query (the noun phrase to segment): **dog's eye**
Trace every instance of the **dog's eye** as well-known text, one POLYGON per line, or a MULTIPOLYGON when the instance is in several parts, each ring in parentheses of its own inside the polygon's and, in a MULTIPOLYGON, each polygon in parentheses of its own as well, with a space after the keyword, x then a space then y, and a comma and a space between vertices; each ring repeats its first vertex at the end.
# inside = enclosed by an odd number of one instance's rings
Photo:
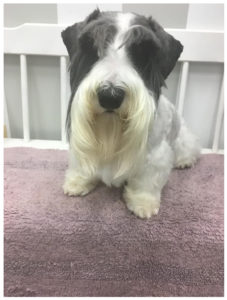
POLYGON ((146 41, 142 41, 139 43, 135 43, 129 46, 129 54, 132 60, 132 61, 139 70, 142 71, 145 69, 149 61, 149 58, 152 54, 151 43, 148 42, 150 41, 144 40, 146 41))

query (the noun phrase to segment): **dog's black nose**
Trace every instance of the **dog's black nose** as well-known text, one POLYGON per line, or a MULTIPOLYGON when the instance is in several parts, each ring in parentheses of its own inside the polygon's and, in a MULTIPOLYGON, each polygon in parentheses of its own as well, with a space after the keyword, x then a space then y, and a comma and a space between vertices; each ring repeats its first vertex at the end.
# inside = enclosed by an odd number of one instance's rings
POLYGON ((101 87, 99 88, 97 93, 100 105, 104 108, 109 111, 119 108, 123 101, 125 94, 124 90, 121 88, 110 85, 111 86, 107 86, 101 87))

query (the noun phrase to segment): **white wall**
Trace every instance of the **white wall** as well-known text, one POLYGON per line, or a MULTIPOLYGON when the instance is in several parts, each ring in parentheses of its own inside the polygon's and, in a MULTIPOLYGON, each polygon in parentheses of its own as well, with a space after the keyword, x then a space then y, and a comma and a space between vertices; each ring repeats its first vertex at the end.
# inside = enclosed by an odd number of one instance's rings
POLYGON ((4 4, 4 26, 7 27, 12 27, 20 25, 24 23, 57 23, 57 5, 55 4, 36 4, 38 3, 31 4, 21 3, 19 4, 13 3, 11 4, 4 4))
POLYGON ((195 29, 214 30, 224 30, 224 5, 222 4, 190 4, 189 7, 187 21, 186 27, 189 29, 195 29))
MULTIPOLYGON (((223 30, 224 18, 222 4, 125 4, 115 3, 117 4, 61 4, 40 4, 37 6, 34 4, 5 4, 4 9, 4 22, 5 26, 13 26, 21 24, 25 22, 45 22, 67 24, 71 24, 82 19, 97 6, 102 10, 122 11, 132 11, 149 15, 153 15, 164 27, 187 28, 210 30, 223 30)), ((29 82, 29 95, 31 118, 31 133, 33 138, 52 139, 60 139, 60 125, 59 58, 41 57, 35 56, 28 59, 29 64, 28 68, 29 82)), ((210 147, 213 133, 212 127, 215 121, 214 116, 217 108, 218 92, 221 82, 223 67, 221 64, 191 64, 187 92, 186 106, 184 112, 185 119, 194 132, 200 136, 203 146, 210 147)), ((20 90, 19 58, 13 55, 6 55, 4 72, 6 97, 9 111, 9 116, 12 134, 13 137, 22 137, 21 105, 20 90)), ((174 104, 176 97, 178 80, 180 69, 180 63, 178 63, 166 82, 168 88, 163 88, 163 92, 174 104)), ((221 145, 223 145, 223 138, 224 134, 222 132, 221 145)))
POLYGON ((127 3, 123 4, 123 12, 133 12, 147 16, 151 16, 159 22, 163 27, 168 28, 186 28, 188 10, 189 4, 165 4, 151 3, 141 4, 143 5, 136 3, 127 3))
POLYGON ((72 23, 83 21, 87 16, 90 13, 98 7, 101 11, 122 11, 122 4, 118 3, 114 4, 106 4, 102 3, 92 4, 71 4, 73 3, 68 4, 60 3, 61 4, 57 4, 57 14, 58 24, 74 24, 72 23))

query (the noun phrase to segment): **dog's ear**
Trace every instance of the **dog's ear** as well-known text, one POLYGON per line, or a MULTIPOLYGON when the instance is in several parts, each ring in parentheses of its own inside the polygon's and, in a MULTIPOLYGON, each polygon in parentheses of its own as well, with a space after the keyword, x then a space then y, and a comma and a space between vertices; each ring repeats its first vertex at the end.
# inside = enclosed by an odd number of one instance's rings
POLYGON ((98 18, 101 14, 100 10, 99 9, 98 7, 97 9, 96 9, 90 14, 88 16, 85 20, 86 25, 87 24, 92 21, 98 19, 98 18))
POLYGON ((84 27, 85 26, 92 21, 97 19, 101 13, 99 9, 98 8, 92 12, 83 22, 76 23, 73 25, 66 28, 61 34, 63 41, 67 49, 70 59, 71 59, 73 55, 78 49, 78 38, 81 32, 84 27))
POLYGON ((73 25, 66 28, 61 34, 63 41, 67 49, 70 59, 72 58, 73 52, 74 54, 76 50, 77 52, 78 44, 78 36, 83 26, 81 21, 80 23, 76 23, 73 25))
POLYGON ((172 36, 165 31, 152 17, 148 18, 149 25, 151 29, 154 33, 159 41, 159 49, 157 53, 156 60, 157 63, 164 78, 165 80, 174 67, 180 55, 183 50, 183 47, 181 43, 172 36))

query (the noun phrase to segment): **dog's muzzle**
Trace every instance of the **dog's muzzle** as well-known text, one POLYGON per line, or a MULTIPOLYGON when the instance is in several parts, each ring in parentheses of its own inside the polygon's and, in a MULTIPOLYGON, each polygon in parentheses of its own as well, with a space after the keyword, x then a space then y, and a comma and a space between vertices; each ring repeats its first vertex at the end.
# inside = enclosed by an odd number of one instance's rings
POLYGON ((121 88, 112 85, 108 85, 108 86, 100 86, 97 92, 99 102, 101 107, 102 107, 108 111, 112 111, 120 107, 124 99, 125 95, 125 91, 121 88))

